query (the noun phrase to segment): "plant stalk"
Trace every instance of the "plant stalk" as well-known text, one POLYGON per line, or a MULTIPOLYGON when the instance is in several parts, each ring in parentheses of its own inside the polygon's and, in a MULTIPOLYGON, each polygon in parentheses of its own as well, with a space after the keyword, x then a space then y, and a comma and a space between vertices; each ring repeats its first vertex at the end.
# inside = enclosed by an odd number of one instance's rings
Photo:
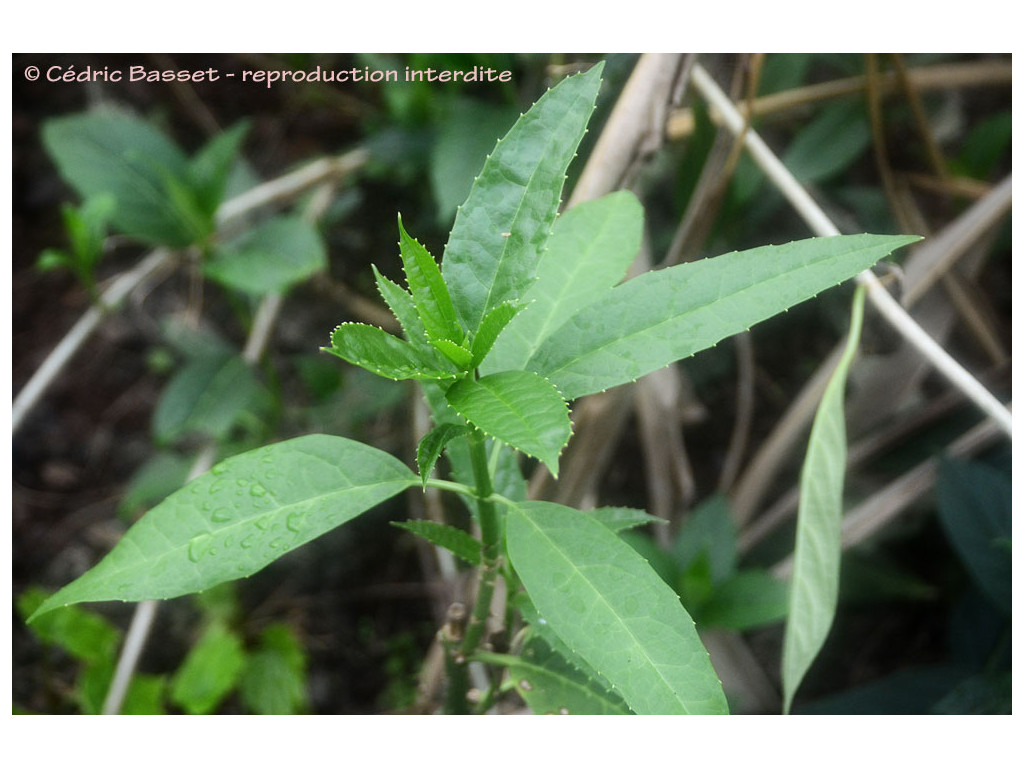
POLYGON ((486 450, 484 435, 477 429, 469 437, 471 459, 476 487, 482 546, 482 560, 476 599, 461 649, 464 656, 468 657, 477 649, 484 634, 493 596, 497 573, 500 545, 500 528, 496 507, 491 497, 494 492, 486 450))

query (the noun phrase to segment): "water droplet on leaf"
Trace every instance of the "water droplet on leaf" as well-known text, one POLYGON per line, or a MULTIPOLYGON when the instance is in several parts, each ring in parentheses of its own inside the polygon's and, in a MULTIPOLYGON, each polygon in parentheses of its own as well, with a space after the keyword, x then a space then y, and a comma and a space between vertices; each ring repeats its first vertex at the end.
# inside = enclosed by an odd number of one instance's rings
POLYGON ((189 543, 188 552, 189 559, 193 562, 198 562, 203 555, 207 553, 211 535, 207 533, 203 533, 192 538, 189 543))
POLYGON ((213 512, 211 518, 213 522, 222 523, 230 521, 233 516, 231 509, 226 507, 220 507, 213 512))

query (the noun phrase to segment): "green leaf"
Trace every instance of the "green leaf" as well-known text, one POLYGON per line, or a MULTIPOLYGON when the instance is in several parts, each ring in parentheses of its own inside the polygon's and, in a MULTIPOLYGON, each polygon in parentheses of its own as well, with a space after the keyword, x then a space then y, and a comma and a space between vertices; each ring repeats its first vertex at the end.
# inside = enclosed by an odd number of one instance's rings
POLYGON ((701 555, 706 558, 709 576, 712 583, 719 583, 732 576, 736 567, 737 551, 736 530, 728 500, 724 495, 716 494, 703 501, 685 520, 678 532, 672 546, 672 554, 680 570, 687 570, 701 555))
POLYGON ((108 225, 116 209, 116 201, 111 195, 105 194, 89 198, 78 207, 67 205, 62 206, 62 217, 71 247, 72 256, 79 270, 83 270, 89 278, 92 271, 103 255, 108 225))
POLYGON ((301 713, 308 704, 305 653, 289 626, 282 624, 272 624, 263 631, 259 649, 249 654, 239 682, 239 692, 243 704, 253 713, 267 715, 288 715, 301 713))
POLYGON ((622 280, 640 247, 643 223, 643 209, 636 197, 628 191, 621 191, 575 206, 558 217, 537 266, 537 278, 522 299, 527 308, 514 319, 496 343, 484 370, 490 372, 522 368, 540 344, 569 318, 587 305, 600 302, 614 286, 622 280))
POLYGON ((1012 673, 1007 671, 988 671, 969 677, 955 687, 931 708, 930 714, 965 715, 1012 715, 1012 673))
POLYGON ((258 297, 273 293, 282 293, 325 269, 327 265, 326 250, 319 234, 312 224, 298 217, 280 216, 269 220, 247 231, 244 235, 215 251, 212 259, 204 264, 204 275, 230 288, 258 297))
POLYGON ((225 195, 227 184, 249 126, 247 121, 243 121, 235 126, 219 134, 212 139, 194 156, 189 161, 187 169, 187 177, 201 211, 212 221, 225 195))
POLYGON ((196 433, 205 435, 215 440, 223 440, 238 422, 241 414, 255 406, 263 389, 252 370, 239 355, 230 354, 201 356, 178 371, 165 388, 154 412, 152 426, 154 437, 160 443, 170 443, 188 434, 196 433))
POLYGON ((473 356, 469 349, 448 339, 441 339, 429 338, 429 345, 440 352, 451 362, 457 366, 460 370, 467 371, 472 368, 473 356))
POLYGON ((74 269, 76 263, 72 257, 66 252, 59 249, 47 248, 42 251, 36 262, 36 267, 42 272, 47 272, 62 268, 69 268, 74 269))
POLYGON ((208 626, 199 640, 189 653, 171 681, 170 698, 188 714, 208 714, 215 710, 237 684, 245 663, 245 655, 241 638, 217 621, 208 626))
POLYGON ((1010 476, 986 464, 945 459, 940 465, 936 487, 939 519, 949 541, 980 590, 1005 614, 1010 615, 1012 610, 1012 559, 1009 544, 1011 537, 1012 490, 1010 476))
POLYGON ((55 162, 63 178, 84 198, 107 194, 115 198, 117 205, 111 220, 114 227, 123 233, 156 244, 181 247, 191 244, 199 234, 171 203, 166 184, 166 178, 185 179, 188 161, 179 148, 149 124, 125 114, 111 111, 58 118, 48 121, 42 131, 44 145, 55 162))
POLYGON ((603 691, 610 692, 613 684, 606 679, 584 658, 572 650, 552 629, 546 620, 538 612, 526 592, 520 591, 516 596, 514 601, 523 619, 528 625, 528 641, 534 639, 541 641, 544 645, 580 674, 582 678, 593 682, 596 687, 603 691))
POLYGON ((408 342, 422 349, 427 344, 426 331, 417 311, 412 296, 404 289, 380 273, 375 265, 371 265, 374 273, 379 293, 400 324, 408 342))
POLYGON ((495 307, 484 317, 478 330, 472 341, 471 350, 472 354, 471 367, 476 368, 480 366, 491 350, 495 342, 505 328, 524 307, 524 305, 505 302, 495 307))
POLYGON ((584 513, 592 517, 616 532, 627 530, 647 524, 663 524, 668 521, 641 510, 622 507, 601 507, 590 510, 584 513))
POLYGON ((454 527, 428 520, 411 520, 404 522, 392 522, 392 525, 407 531, 449 551, 470 565, 478 566, 482 562, 481 547, 480 541, 465 531, 454 527))
POLYGON ((525 371, 509 371, 484 377, 478 380, 467 377, 456 382, 446 393, 447 402, 472 424, 483 432, 544 463, 557 478, 559 455, 571 436, 572 428, 567 404, 555 388, 540 376, 525 371))
POLYGON ((395 380, 411 379, 426 380, 438 380, 453 379, 457 375, 442 358, 428 353, 376 327, 357 323, 346 323, 337 327, 332 334, 332 347, 322 347, 323 351, 328 352, 380 376, 395 380))
POLYGON ((822 182, 843 172, 867 150, 871 143, 871 130, 863 101, 859 98, 829 105, 797 134, 782 158, 783 163, 800 182, 807 184, 822 182))
POLYGON ((827 385, 816 413, 801 474, 796 544, 782 659, 782 676, 785 713, 789 712, 796 692, 804 676, 823 645, 833 621, 838 597, 843 489, 846 466, 846 438, 844 404, 847 376, 858 346, 862 326, 865 291, 861 286, 854 295, 849 335, 843 354, 827 385))
MULTIPOLYGON (((31 632, 43 642, 59 647, 75 658, 86 662, 97 663, 114 658, 121 639, 121 632, 104 618, 92 612, 73 605, 45 615, 31 625, 31 632)), ((49 597, 49 592, 37 587, 32 587, 17 597, 18 613, 24 618, 32 615, 49 597)))
POLYGON ((213 217, 204 212, 194 190, 186 180, 161 169, 161 175, 168 202, 176 218, 183 222, 188 231, 192 233, 193 242, 203 241, 213 233, 215 227, 213 217))
POLYGON ((456 345, 460 344, 465 335, 458 322, 449 292, 436 262, 424 246, 407 234, 399 215, 398 222, 400 234, 399 244, 406 278, 417 311, 430 340, 449 340, 456 345))
POLYGON ((341 437, 312 435, 267 446, 228 459, 175 493, 140 519, 98 565, 50 598, 33 614, 33 618, 62 605, 90 601, 163 599, 204 590, 223 582, 251 575, 288 552, 346 522, 419 482, 418 477, 397 459, 377 449, 341 437))
POLYGON ((447 229, 461 204, 470 192, 474 179, 494 145, 494 138, 507 132, 519 116, 519 110, 509 105, 498 105, 471 98, 456 98, 450 105, 430 154, 430 177, 433 194, 437 204, 439 222, 447 229))
POLYGON ((702 605, 697 620, 699 626, 718 627, 738 631, 742 631, 778 622, 787 616, 789 586, 766 572, 752 569, 739 571, 724 582, 715 587, 708 601, 702 605))
POLYGON ((444 254, 442 270, 463 328, 474 334, 489 310, 505 302, 518 300, 534 275, 539 252, 550 232, 559 204, 565 173, 584 134, 596 100, 603 63, 599 63, 583 74, 567 78, 542 96, 495 147, 476 180, 465 203, 460 207, 444 254))
POLYGON ((467 424, 441 423, 422 438, 417 448, 417 464, 424 486, 444 448, 452 439, 469 434, 472 430, 467 424))
POLYGON ((512 564, 541 616, 563 641, 602 674, 636 714, 712 714, 728 712, 721 685, 692 622, 673 591, 632 548, 601 523, 573 509, 546 502, 526 502, 509 509, 506 524, 508 554, 512 564))
POLYGON ((806 239, 781 246, 766 246, 646 273, 613 289, 606 299, 581 310, 544 341, 528 362, 526 367, 549 379, 568 400, 626 383, 704 349, 859 273, 899 247, 921 239, 913 236, 856 235, 806 239))
POLYGON ((166 452, 159 452, 146 461, 131 477, 118 504, 117 513, 122 519, 132 517, 137 513, 156 505, 187 482, 194 460, 177 454, 166 452))
POLYGON ((120 711, 124 715, 165 715, 164 698, 167 681, 164 676, 149 675, 136 673, 132 678, 131 682, 120 711))
POLYGON ((479 653, 475 656, 479 661, 506 667, 516 691, 535 714, 606 715, 625 715, 633 714, 617 694, 605 690, 599 683, 589 679, 555 652, 540 638, 534 636, 524 645, 522 657, 501 654, 479 653))

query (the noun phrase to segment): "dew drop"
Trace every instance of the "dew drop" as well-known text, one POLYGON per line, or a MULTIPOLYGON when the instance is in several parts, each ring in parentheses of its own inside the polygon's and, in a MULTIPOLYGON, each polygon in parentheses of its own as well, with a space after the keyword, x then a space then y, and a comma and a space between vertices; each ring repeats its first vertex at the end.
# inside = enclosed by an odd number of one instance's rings
POLYGON ((280 537, 273 540, 268 544, 271 549, 280 549, 283 545, 283 538, 280 537))
POLYGON ((193 562, 198 562, 203 555, 207 553, 207 548, 212 535, 207 533, 203 533, 192 538, 189 543, 188 552, 189 559, 193 562))
POLYGON ((219 464, 214 466, 211 471, 214 476, 220 476, 224 474, 227 470, 224 464, 219 464))
POLYGON ((286 527, 291 531, 298 533, 305 527, 304 520, 304 512, 293 512, 288 515, 286 521, 286 527))
POLYGON ((246 549, 250 549, 253 545, 253 540, 255 536, 251 535, 241 540, 240 544, 241 548, 246 549))
POLYGON ((266 531, 270 525, 270 519, 267 517, 260 517, 255 520, 254 523, 257 528, 262 531, 266 531))
POLYGON ((226 507, 220 507, 213 512, 211 518, 213 522, 222 523, 230 521, 233 516, 231 509, 226 507))
POLYGON ((267 490, 263 486, 258 483, 254 483, 249 490, 251 496, 259 498, 264 496, 267 494, 267 490))

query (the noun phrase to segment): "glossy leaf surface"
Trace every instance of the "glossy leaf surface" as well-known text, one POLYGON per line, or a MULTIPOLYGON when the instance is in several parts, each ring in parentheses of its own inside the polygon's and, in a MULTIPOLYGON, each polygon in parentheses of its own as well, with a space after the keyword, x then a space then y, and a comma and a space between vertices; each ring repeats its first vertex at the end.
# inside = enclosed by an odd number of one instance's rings
POLYGON ((506 524, 507 547, 510 559, 540 615, 569 648, 584 658, 610 682, 632 710, 639 714, 725 714, 727 707, 721 685, 692 622, 676 595, 637 553, 605 525, 573 509, 546 502, 526 502, 509 509, 506 524))
POLYGON ((58 606, 88 601, 162 599, 205 590, 219 583, 251 575, 288 552, 355 517, 419 482, 418 477, 397 459, 378 449, 340 437, 314 434, 264 447, 228 459, 176 492, 138 521, 98 565, 48 599, 35 615, 58 606))

